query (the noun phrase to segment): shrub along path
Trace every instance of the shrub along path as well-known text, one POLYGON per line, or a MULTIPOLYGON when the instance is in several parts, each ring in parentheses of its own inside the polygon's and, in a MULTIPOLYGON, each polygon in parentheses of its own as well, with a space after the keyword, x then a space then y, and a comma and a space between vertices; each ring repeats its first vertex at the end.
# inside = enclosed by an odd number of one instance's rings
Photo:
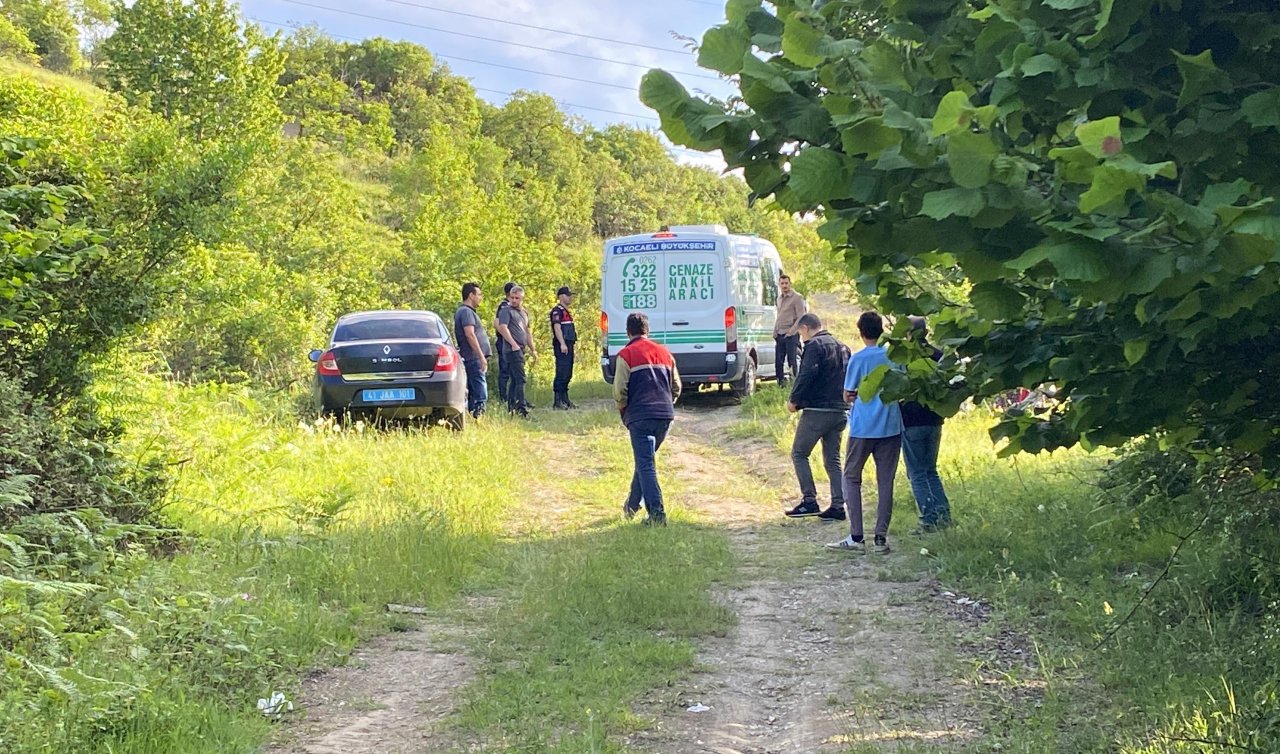
MULTIPOLYGON (((985 691, 970 684, 973 664, 961 655, 963 626, 947 617, 919 561, 920 541, 898 536, 888 557, 852 558, 820 548, 843 535, 843 526, 781 517, 781 507, 794 486, 789 460, 771 441, 742 437, 740 408, 716 396, 695 396, 686 401, 660 462, 672 503, 673 526, 661 532, 616 523, 628 458, 614 416, 601 401, 585 416, 552 419, 527 460, 538 465, 571 462, 574 474, 539 476, 510 515, 509 571, 452 612, 452 624, 383 637, 358 652, 353 668, 334 670, 306 683, 300 702, 311 714, 287 733, 280 752, 319 754, 344 750, 377 753, 478 750, 710 752, 748 754, 965 748, 981 735, 985 691)), ((910 494, 901 489, 899 529, 912 518, 910 494)))

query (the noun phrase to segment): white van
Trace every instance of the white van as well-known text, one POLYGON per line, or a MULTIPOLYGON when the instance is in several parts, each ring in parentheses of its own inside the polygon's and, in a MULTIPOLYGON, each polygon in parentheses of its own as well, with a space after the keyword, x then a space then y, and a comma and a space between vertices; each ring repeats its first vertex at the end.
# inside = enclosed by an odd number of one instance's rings
POLYGON ((730 234, 724 225, 673 226, 659 232, 608 239, 604 245, 601 329, 603 343, 601 361, 604 380, 612 382, 617 355, 627 343, 626 320, 629 313, 642 312, 649 317, 652 338, 672 352, 685 387, 728 384, 741 396, 754 392, 758 378, 775 378, 773 329, 775 321, 782 261, 774 245, 756 236, 730 234))

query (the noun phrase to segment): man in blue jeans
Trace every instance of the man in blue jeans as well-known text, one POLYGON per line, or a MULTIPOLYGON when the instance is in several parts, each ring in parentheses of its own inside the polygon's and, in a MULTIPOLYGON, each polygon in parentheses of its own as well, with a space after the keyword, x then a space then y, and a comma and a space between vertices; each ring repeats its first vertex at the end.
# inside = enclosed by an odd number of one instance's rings
POLYGON ((479 284, 469 282, 462 285, 462 302, 454 316, 455 341, 466 370, 467 382, 467 408, 472 417, 478 419, 485 411, 488 394, 487 377, 488 359, 491 355, 491 346, 477 310, 482 300, 482 294, 479 284))
MULTIPOLYGON (((941 416, 916 401, 903 401, 901 408, 903 424, 903 456, 906 464, 907 474, 919 512, 919 526, 915 534, 929 533, 952 526, 950 504, 937 469, 943 421, 941 416)), ((927 342, 927 330, 924 318, 912 316, 912 334, 936 363, 943 354, 927 342)))
POLYGON ((640 312, 628 315, 626 326, 630 342, 618 355, 614 381, 614 394, 623 422, 629 430, 635 466, 629 495, 624 505, 624 517, 630 519, 639 511, 642 501, 648 514, 645 524, 651 526, 666 526, 664 505, 656 468, 656 453, 666 438, 674 417, 674 402, 680 397, 681 385, 673 356, 667 349, 648 338, 649 326, 647 317, 640 312))

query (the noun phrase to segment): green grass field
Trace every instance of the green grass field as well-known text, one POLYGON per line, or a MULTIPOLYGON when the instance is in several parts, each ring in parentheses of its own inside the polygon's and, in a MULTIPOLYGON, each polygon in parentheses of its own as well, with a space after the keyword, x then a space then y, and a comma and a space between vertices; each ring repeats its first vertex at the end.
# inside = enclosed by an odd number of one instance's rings
MULTIPOLYGON (((165 515, 185 533, 171 558, 131 556, 97 600, 113 617, 99 631, 74 637, 75 667, 98 693, 56 695, 24 707, 5 701, 6 751, 195 754, 258 751, 273 729, 253 705, 276 689, 292 695, 306 670, 341 662, 359 641, 405 625, 383 609, 388 602, 425 606, 435 617, 459 626, 467 652, 481 664, 450 725, 492 751, 618 752, 626 734, 648 724, 632 712, 637 699, 690 673, 699 638, 728 631, 735 617, 711 598, 714 585, 749 578, 750 568, 736 568, 726 533, 688 510, 673 507, 674 526, 658 533, 620 520, 618 506, 630 472, 630 451, 601 385, 578 392, 595 407, 569 415, 544 411, 530 424, 496 416, 464 432, 337 426, 308 418, 294 397, 226 386, 185 386, 140 377, 115 381, 98 395, 109 412, 128 419, 130 456, 166 463, 174 483, 165 515)), ((1246 718, 1269 699, 1262 659, 1234 656, 1241 629, 1205 607, 1190 580, 1167 583, 1161 604, 1182 606, 1181 620, 1143 609, 1118 626, 1168 560, 1176 534, 1147 530, 1095 488, 1105 456, 1073 451, 999 461, 984 430, 992 417, 979 411, 949 421, 941 466, 959 526, 943 534, 914 540, 910 491, 900 475, 893 535, 900 554, 884 578, 912 580, 932 570, 946 588, 991 602, 993 620, 971 628, 940 622, 920 629, 959 632, 977 651, 962 653, 954 674, 970 682, 987 731, 973 751, 1187 752, 1213 750, 1183 739, 1244 741, 1246 718), (1031 656, 1013 666, 981 648, 1007 634, 1021 636, 1031 656)), ((746 402, 730 437, 766 439, 784 453, 792 426, 773 387, 746 402)), ((1177 573, 1193 573, 1199 555, 1192 549, 1176 565, 1177 573)))
MULTIPOLYGON (((1238 610, 1217 609, 1205 593, 1221 554, 1190 545, 1171 557, 1182 533, 1153 525, 1098 485, 1112 454, 1075 450, 998 459, 986 430, 995 420, 987 411, 976 410, 947 421, 939 466, 958 526, 941 534, 911 539, 918 567, 934 572, 944 588, 992 603, 994 619, 977 629, 969 672, 989 719, 988 738, 975 750, 1015 752, 1123 752, 1127 754, 1270 750, 1255 743, 1276 708, 1280 644, 1266 636, 1268 624, 1238 610), (985 650, 1010 631, 1025 638, 1031 661, 1013 668, 985 650)), ((765 438, 789 450, 793 427, 775 388, 768 387, 743 404, 743 418, 730 431, 735 436, 765 438)), ((897 511, 891 533, 901 538, 915 525, 910 489, 901 468, 896 487, 897 511)))
MULTIPOLYGON (((733 617, 710 600, 710 579, 731 569, 726 538, 678 510, 663 535, 621 520, 617 509, 630 475, 630 449, 612 411, 603 408, 569 415, 542 412, 536 424, 496 417, 457 435, 442 429, 378 430, 299 419, 293 400, 232 387, 187 387, 139 377, 100 391, 108 410, 131 420, 127 444, 137 459, 160 453, 173 471, 174 486, 166 515, 190 536, 172 560, 139 559, 136 572, 121 575, 117 593, 121 624, 83 642, 78 668, 101 678, 110 695, 47 705, 39 719, 10 720, 9 729, 23 732, 12 751, 177 753, 256 752, 270 729, 253 705, 277 688, 292 694, 303 670, 338 662, 360 639, 398 626, 382 609, 387 602, 421 605, 466 627, 471 652, 490 668, 464 695, 458 726, 500 750, 616 751, 618 734, 639 724, 626 710, 635 697, 689 669, 697 636, 725 631, 733 617), (496 608, 481 617, 460 611, 462 596, 485 595, 496 608), (588 459, 593 473, 585 479, 577 472, 588 459), (559 521, 543 515, 552 508, 565 516, 559 521), (572 449, 561 455, 541 451, 557 447, 572 449)), ((600 386, 578 391, 585 399, 606 394, 600 386)))

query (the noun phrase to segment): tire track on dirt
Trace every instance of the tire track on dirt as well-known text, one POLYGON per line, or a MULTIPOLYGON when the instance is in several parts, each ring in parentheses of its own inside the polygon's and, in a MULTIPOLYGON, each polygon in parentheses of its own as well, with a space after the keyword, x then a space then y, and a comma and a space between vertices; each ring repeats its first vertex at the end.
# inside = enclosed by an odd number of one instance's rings
POLYGON ((268 754, 411 754, 448 749, 439 742, 448 736, 444 724, 457 708, 458 692, 473 678, 474 665, 459 647, 457 626, 423 622, 401 632, 379 636, 358 648, 343 666, 319 672, 304 681, 299 697, 302 717, 291 722, 276 745, 268 749, 268 754))

